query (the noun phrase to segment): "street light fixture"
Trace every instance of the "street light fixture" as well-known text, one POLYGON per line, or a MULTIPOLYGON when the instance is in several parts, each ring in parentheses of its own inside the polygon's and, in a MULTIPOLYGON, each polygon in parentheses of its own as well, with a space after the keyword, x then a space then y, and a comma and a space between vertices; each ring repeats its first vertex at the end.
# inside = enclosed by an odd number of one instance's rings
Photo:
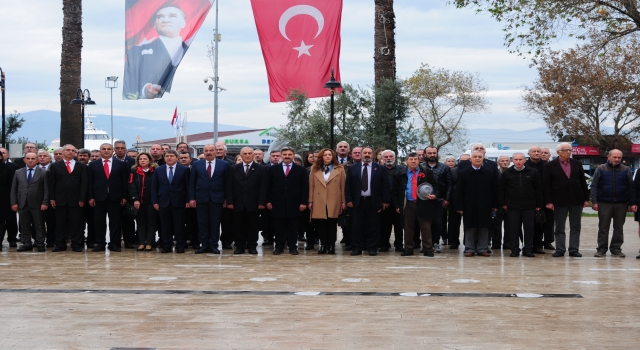
POLYGON ((114 139, 113 122, 113 89, 118 87, 118 82, 117 84, 118 77, 116 76, 110 76, 106 78, 105 83, 105 88, 109 88, 111 92, 111 143, 113 147, 113 145, 115 138, 114 139))
POLYGON ((5 141, 6 133, 5 112, 5 73, 0 67, 0 82, 2 106, 2 133, 1 137, 2 137, 1 143, 3 148, 6 148, 6 139, 5 141))
POLYGON ((84 148, 84 143, 85 137, 84 133, 85 115, 84 111, 85 109, 85 105, 93 105, 97 104, 91 99, 89 90, 85 88, 84 92, 81 88, 77 88, 76 97, 69 103, 76 105, 81 105, 82 121, 82 145, 78 148, 84 148), (86 94, 86 99, 84 98, 86 94))
POLYGON ((330 81, 325 83, 324 87, 330 89, 331 104, 330 111, 331 115, 330 126, 330 149, 334 150, 334 99, 335 89, 341 88, 341 83, 335 80, 334 73, 334 69, 332 66, 331 73, 331 77, 330 81))

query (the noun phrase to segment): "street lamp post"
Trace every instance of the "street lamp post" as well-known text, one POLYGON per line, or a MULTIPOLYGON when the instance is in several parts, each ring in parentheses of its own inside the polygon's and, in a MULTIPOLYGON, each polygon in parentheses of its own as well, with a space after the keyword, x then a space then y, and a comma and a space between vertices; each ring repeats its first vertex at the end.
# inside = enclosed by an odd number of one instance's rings
POLYGON ((6 133, 5 112, 5 73, 0 67, 0 82, 2 106, 2 138, 1 142, 3 148, 6 148, 6 133))
POLYGON ((341 88, 341 83, 335 80, 334 73, 334 67, 331 70, 331 77, 330 81, 325 83, 324 87, 330 89, 331 102, 330 107, 331 118, 330 121, 330 149, 334 150, 334 96, 336 88, 341 88))
POLYGON ((82 145, 80 145, 80 148, 84 148, 84 143, 85 137, 84 133, 85 115, 84 111, 85 109, 85 105, 93 105, 97 104, 91 99, 89 89, 82 90, 81 88, 77 88, 76 97, 69 103, 72 104, 81 105, 82 121, 82 145), (86 94, 86 99, 84 98, 86 94))
POLYGON ((114 137, 113 122, 113 89, 118 87, 118 85, 117 81, 118 77, 116 76, 110 76, 106 78, 105 83, 105 88, 109 88, 111 92, 111 133, 110 135, 111 141, 112 147, 115 139, 114 137))

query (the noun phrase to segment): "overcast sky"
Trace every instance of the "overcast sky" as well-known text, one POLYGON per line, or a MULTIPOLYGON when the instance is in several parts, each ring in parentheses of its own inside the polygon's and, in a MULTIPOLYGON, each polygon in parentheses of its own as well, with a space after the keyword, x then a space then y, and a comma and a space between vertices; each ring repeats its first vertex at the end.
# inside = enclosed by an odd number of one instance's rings
MULTIPOLYGON (((404 0, 395 2, 396 21, 397 69, 399 78, 409 77, 424 61, 434 67, 478 73, 489 87, 490 114, 470 116, 467 125, 471 128, 506 128, 522 130, 545 126, 542 122, 533 120, 518 110, 522 85, 531 85, 536 75, 534 69, 529 68, 529 61, 509 52, 504 48, 502 26, 487 15, 476 15, 472 9, 459 10, 448 4, 446 0, 404 0)), ((24 112, 40 109, 60 111, 59 80, 62 18, 61 1, 43 0, 18 1, 2 0, 3 33, 0 39, 0 67, 7 72, 6 110, 24 112)), ((284 124, 286 103, 269 103, 267 78, 249 0, 221 0, 219 28, 223 38, 220 44, 220 85, 228 90, 220 93, 220 123, 264 128, 284 124)), ((152 119, 169 119, 175 106, 189 114, 189 119, 204 122, 213 120, 213 96, 202 79, 213 74, 207 54, 207 45, 211 42, 215 16, 213 8, 177 71, 171 93, 166 93, 163 98, 152 100, 122 101, 121 87, 114 91, 114 114, 152 119)), ((111 75, 124 76, 124 0, 84 1, 84 45, 82 53, 82 88, 89 89, 98 106, 86 109, 90 114, 110 114, 109 90, 104 87, 104 78, 111 75)), ((341 68, 342 82, 369 87, 373 82, 373 42, 374 0, 345 0, 342 21, 342 39, 341 68)))

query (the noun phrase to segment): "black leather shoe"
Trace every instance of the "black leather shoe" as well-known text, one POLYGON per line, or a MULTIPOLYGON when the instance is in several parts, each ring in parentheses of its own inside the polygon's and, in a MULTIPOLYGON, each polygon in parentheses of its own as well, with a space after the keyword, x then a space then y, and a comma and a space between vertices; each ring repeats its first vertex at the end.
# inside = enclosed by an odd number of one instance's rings
POLYGON ((350 254, 352 256, 357 256, 362 255, 362 251, 358 249, 354 249, 350 254))
POLYGON ((95 246, 92 250, 94 252, 98 252, 105 251, 105 246, 103 245, 99 245, 95 246))
POLYGON ((377 255, 377 250, 369 250, 368 253, 369 256, 377 256, 378 254, 377 255))
POLYGON ((406 250, 402 247, 396 247, 395 250, 397 252, 403 252, 406 250))
POLYGON ((553 250, 557 249, 550 243, 545 243, 544 245, 544 249, 553 250))
POLYGON ((320 249, 318 250, 318 254, 326 254, 327 252, 327 250, 325 246, 320 246, 320 249))
POLYGON ((289 254, 293 255, 297 255, 299 254, 298 249, 299 248, 290 248, 289 250, 289 254))
POLYGON ((637 258, 635 259, 640 259, 640 255, 639 255, 635 257, 637 258))
POLYGON ((216 254, 221 254, 220 250, 217 248, 212 248, 210 249, 211 253, 216 254))
POLYGON ((276 247, 273 252, 273 255, 279 255, 283 254, 283 250, 282 248, 278 248, 276 247))
POLYGON ((202 247, 198 249, 195 252, 195 254, 201 254, 206 253, 210 251, 209 247, 202 247))
POLYGON ((16 250, 19 252, 27 251, 31 251, 33 250, 33 246, 31 245, 22 245, 21 247, 16 250))
POLYGON ((512 252, 511 252, 509 256, 512 257, 519 257, 520 255, 520 253, 512 252))
POLYGON ((523 255, 525 257, 535 257, 535 254, 532 252, 523 252, 522 256, 523 255))
POLYGON ((133 244, 131 243, 125 243, 124 248, 127 249, 133 249, 135 248, 133 244))
POLYGON ((540 254, 545 254, 546 252, 541 248, 534 248, 533 253, 540 254))
POLYGON ((72 251, 77 252, 81 252, 83 251, 82 248, 78 247, 72 247, 72 251))
POLYGON ((231 245, 229 244, 222 244, 222 249, 226 249, 228 250, 233 249, 231 245))
POLYGON ((350 251, 353 250, 353 246, 351 245, 346 245, 344 250, 346 251, 350 251))
POLYGON ((234 250, 234 254, 243 254, 245 253, 245 249, 241 248, 237 248, 234 250))
POLYGON ((55 246, 52 250, 52 252, 55 252, 66 251, 66 247, 64 248, 60 248, 62 247, 55 246))
POLYGON ((382 247, 384 248, 379 248, 379 250, 377 251, 382 252, 389 252, 390 248, 388 247, 382 247))
POLYGON ((314 250, 314 244, 307 244, 304 249, 305 250, 314 250))
POLYGON ((410 256, 414 255, 413 249, 405 249, 404 252, 402 252, 401 256, 410 256))
POLYGON ((161 253, 170 253, 172 252, 172 248, 168 247, 170 248, 162 248, 161 253))
POLYGON ((109 247, 109 250, 113 252, 121 252, 121 248, 119 246, 113 245, 109 247))
POLYGON ((426 251, 428 252, 424 252, 423 255, 427 257, 434 257, 434 255, 433 251, 426 251))
POLYGON ((37 249, 38 252, 46 252, 46 250, 45 246, 39 246, 37 249))
POLYGON ((564 252, 561 252, 557 251, 553 253, 552 256, 553 257, 562 257, 564 256, 564 252))
POLYGON ((183 248, 176 248, 176 253, 185 253, 185 249, 183 248))
POLYGON ((256 248, 248 248, 248 253, 251 254, 258 254, 258 252, 256 248))
POLYGON ((331 255, 335 255, 335 245, 330 245, 328 248, 327 253, 331 255))
POLYGON ((569 256, 574 257, 582 257, 582 254, 577 251, 573 252, 571 252, 570 251, 569 256))

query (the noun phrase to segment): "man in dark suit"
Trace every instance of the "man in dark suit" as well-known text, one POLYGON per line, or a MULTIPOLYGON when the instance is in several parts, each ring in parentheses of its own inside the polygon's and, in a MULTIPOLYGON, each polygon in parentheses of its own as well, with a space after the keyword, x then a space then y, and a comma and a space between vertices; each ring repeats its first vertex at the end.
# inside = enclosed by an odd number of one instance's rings
MULTIPOLYGON (((123 209, 123 214, 121 218, 121 227, 122 237, 124 241, 124 247, 128 249, 133 249, 137 239, 136 235, 134 218, 124 214, 124 206, 123 209)), ((130 172, 136 161, 135 159, 126 155, 127 151, 126 142, 122 140, 116 140, 114 143, 114 149, 115 153, 113 158, 121 161, 125 163, 126 167, 130 172)))
POLYGON ((227 207, 234 210, 234 239, 236 247, 234 254, 244 254, 246 247, 250 254, 257 254, 259 211, 266 207, 266 203, 268 187, 267 167, 262 166, 253 161, 254 157, 254 151, 249 147, 244 147, 241 151, 242 163, 236 164, 232 166, 227 177, 226 199, 227 207))
MULTIPOLYGON (((498 165, 495 161, 483 158, 482 167, 487 171, 495 175, 497 181, 500 177, 500 173, 498 165)), ((472 167, 472 163, 471 160, 461 160, 458 164, 459 172, 467 169, 472 167)), ((484 158, 486 155, 486 150, 483 144, 478 143, 473 145, 472 144, 471 152, 477 151, 482 153, 484 158)))
POLYGON ((558 158, 548 162, 544 167, 543 178, 544 198, 547 208, 554 211, 556 251, 552 256, 557 257, 565 256, 566 248, 566 237, 565 228, 567 216, 569 216, 570 231, 569 248, 569 255, 573 257, 581 257, 579 250, 581 223, 582 212, 583 208, 589 206, 589 193, 581 162, 571 158, 572 146, 568 143, 561 143, 557 148, 558 158))
POLYGON ((155 171, 152 183, 152 203, 155 209, 159 211, 160 220, 162 227, 162 241, 163 245, 161 253, 170 253, 172 250, 172 243, 175 238, 176 244, 176 253, 185 253, 184 223, 186 210, 189 206, 188 198, 190 170, 186 167, 178 164, 178 153, 174 150, 167 150, 164 155, 165 165, 158 167, 155 171))
POLYGON ((209 252, 220 254, 218 244, 220 237, 220 226, 225 195, 226 177, 230 167, 227 161, 216 159, 215 154, 215 145, 209 144, 204 146, 204 159, 196 162, 192 165, 189 184, 189 201, 190 207, 197 209, 198 227, 199 232, 198 239, 201 245, 194 253, 199 254, 209 252))
MULTIPOLYGON (((233 211, 225 206, 222 211, 223 213, 221 220, 221 233, 220 238, 222 245, 222 249, 232 249, 234 227, 233 224, 233 211)), ((229 165, 229 168, 236 163, 233 157, 227 155, 227 147, 223 141, 219 141, 215 143, 216 151, 216 157, 217 159, 226 161, 229 165)))
POLYGON ((84 244, 84 238, 80 229, 80 225, 84 222, 83 215, 83 208, 88 195, 88 166, 74 160, 77 150, 73 145, 68 144, 63 147, 63 158, 61 162, 52 163, 49 168, 49 182, 50 202, 51 206, 55 208, 56 222, 56 236, 54 252, 67 250, 66 237, 67 232, 71 232, 72 251, 81 252, 84 244))
POLYGON ((151 99, 162 96, 166 90, 170 92, 173 78, 178 66, 188 47, 183 41, 180 32, 186 25, 186 15, 182 10, 174 6, 164 6, 156 12, 154 26, 160 36, 152 42, 132 47, 126 54, 125 80, 123 94, 123 99, 151 99))
POLYGON ((107 226, 106 219, 107 215, 109 219, 109 230, 110 236, 109 251, 121 252, 121 235, 120 231, 121 225, 122 208, 126 203, 128 195, 127 181, 130 171, 125 163, 113 158, 113 147, 108 143, 104 143, 100 147, 101 160, 90 162, 88 166, 89 194, 89 203, 94 209, 94 221, 96 233, 96 246, 92 251, 97 252, 104 251, 106 243, 106 232, 107 226))
POLYGON ((353 225, 352 238, 353 249, 351 255, 361 255, 363 250, 367 250, 370 256, 376 256, 380 237, 380 214, 382 210, 386 210, 390 202, 390 188, 386 169, 373 161, 373 149, 369 147, 362 147, 362 162, 349 166, 347 173, 347 178, 345 186, 345 199, 349 208, 354 208, 352 220, 353 225))
POLYGON ((29 152, 25 155, 24 159, 25 163, 25 167, 17 170, 13 178, 10 196, 11 206, 12 210, 19 213, 21 230, 23 233, 21 237, 22 245, 17 251, 29 251, 33 249, 30 235, 25 232, 31 232, 32 225, 36 232, 35 242, 39 252, 45 252, 44 216, 48 207, 49 193, 48 187, 47 172, 37 166, 37 154, 29 152))
POLYGON ((293 255, 298 255, 297 240, 298 222, 302 212, 307 208, 309 187, 309 182, 307 173, 305 168, 294 163, 293 164, 294 154, 293 148, 287 147, 281 148, 282 163, 268 168, 269 186, 269 190, 267 207, 275 224, 275 242, 274 255, 278 255, 283 253, 285 241, 289 249, 289 253, 293 255))
MULTIPOLYGON (((42 213, 44 218, 43 219, 45 223, 45 228, 46 246, 51 248, 55 246, 56 232, 55 213, 55 209, 49 206, 45 213, 42 213)), ((47 177, 49 177, 48 170, 51 164, 51 157, 48 151, 44 150, 40 150, 37 154, 38 158, 38 162, 37 167, 43 170, 47 171, 47 177)))
MULTIPOLYGON (((395 251, 400 252, 404 252, 403 243, 403 235, 404 219, 402 214, 397 211, 392 199, 392 202, 389 208, 381 213, 381 236, 379 246, 379 252, 388 252, 391 246, 390 241, 392 229, 394 233, 394 243, 395 251)), ((382 157, 385 163, 386 171, 390 186, 391 192, 392 194, 394 192, 393 185, 395 175, 406 174, 407 170, 404 166, 396 164, 395 152, 391 150, 384 150, 382 153, 382 157)))

